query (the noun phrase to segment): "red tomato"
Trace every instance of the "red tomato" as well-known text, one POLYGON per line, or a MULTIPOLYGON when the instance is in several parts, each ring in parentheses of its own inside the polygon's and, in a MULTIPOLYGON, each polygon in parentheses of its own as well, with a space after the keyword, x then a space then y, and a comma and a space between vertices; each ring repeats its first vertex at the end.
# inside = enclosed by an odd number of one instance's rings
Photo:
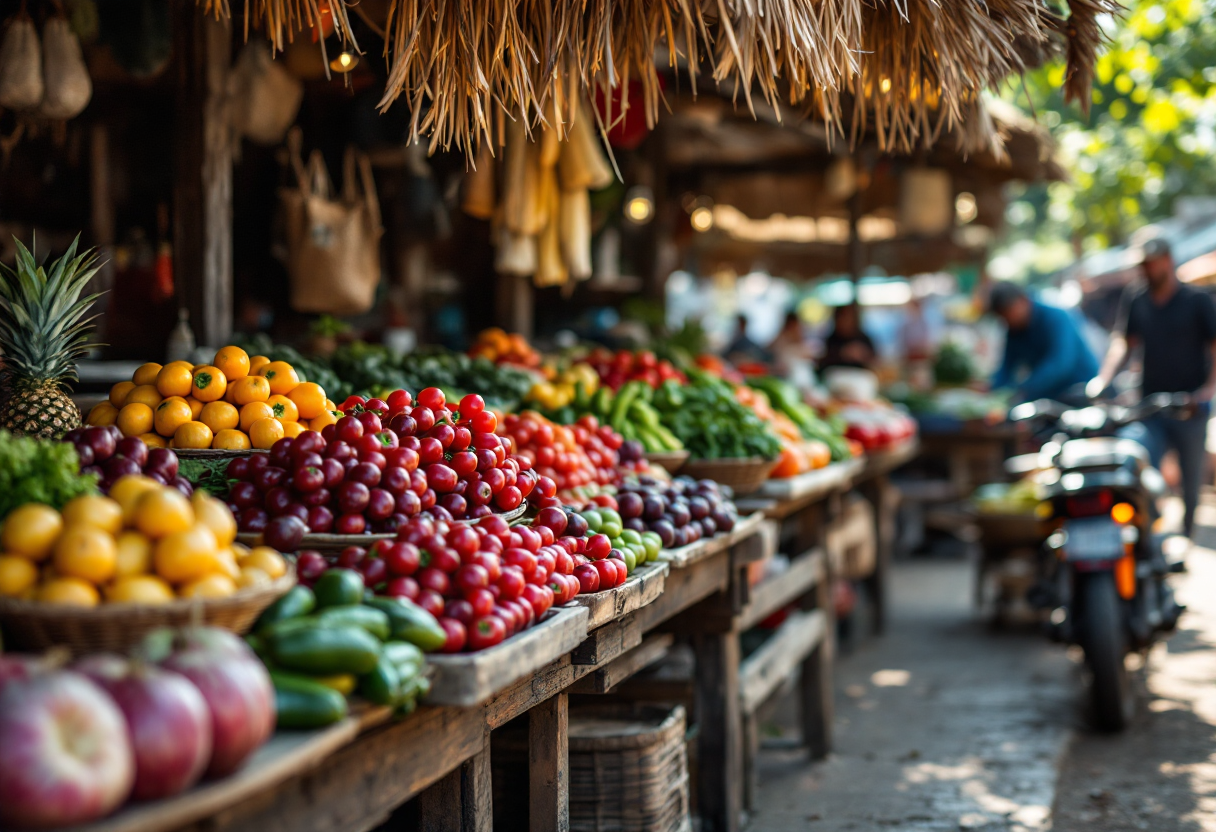
POLYGON ((475 651, 492 647, 502 642, 506 637, 506 627, 501 618, 493 615, 486 615, 473 621, 468 631, 468 643, 469 649, 475 651))
POLYGON ((444 653, 457 653, 464 649, 467 639, 467 630, 461 622, 451 618, 439 617, 439 624, 444 629, 446 636, 445 644, 439 650, 444 653))
POLYGON ((610 588, 618 585, 618 568, 614 560, 605 558, 605 559, 593 561, 592 567, 596 569, 599 574, 601 588, 610 588))
POLYGON ((434 411, 445 408, 446 404, 446 397, 441 389, 434 387, 424 389, 418 393, 417 400, 418 404, 434 411))

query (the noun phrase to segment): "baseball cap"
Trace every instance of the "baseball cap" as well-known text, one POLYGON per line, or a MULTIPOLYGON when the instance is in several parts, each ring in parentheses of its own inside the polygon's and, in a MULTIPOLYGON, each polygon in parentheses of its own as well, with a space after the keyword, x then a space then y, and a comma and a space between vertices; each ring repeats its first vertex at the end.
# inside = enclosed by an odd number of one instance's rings
POLYGON ((1141 262, 1162 257, 1172 257, 1171 247, 1168 240, 1162 236, 1156 236, 1146 241, 1140 246, 1141 262))

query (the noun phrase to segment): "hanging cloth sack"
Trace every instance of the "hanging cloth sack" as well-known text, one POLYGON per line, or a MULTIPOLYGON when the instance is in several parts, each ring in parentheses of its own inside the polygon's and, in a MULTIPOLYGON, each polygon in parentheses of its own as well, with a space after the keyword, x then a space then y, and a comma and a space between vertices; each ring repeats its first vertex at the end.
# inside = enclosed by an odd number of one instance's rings
POLYGON ((231 114, 232 126, 237 136, 244 136, 258 144, 272 146, 281 143, 295 119, 301 104, 304 92, 303 84, 278 62, 272 59, 269 47, 263 43, 250 43, 243 48, 229 79, 229 91, 232 102, 231 114))
POLYGON ((380 240, 383 230, 370 162, 366 155, 349 146, 345 154, 343 193, 340 199, 331 198, 332 186, 321 152, 313 151, 305 168, 300 152, 300 133, 292 130, 288 141, 297 187, 281 191, 288 252, 287 264, 291 285, 291 306, 297 312, 338 315, 360 314, 371 308, 380 276, 380 240))
POLYGON ((80 114, 89 103, 92 93, 91 81, 83 56, 80 43, 66 18, 57 15, 46 22, 43 33, 43 63, 44 94, 38 113, 41 117, 59 120, 71 119, 80 114))
POLYGON ((41 103, 44 93, 42 53, 37 32, 32 19, 22 10, 18 15, 10 20, 0 45, 0 107, 18 111, 34 109, 41 103))

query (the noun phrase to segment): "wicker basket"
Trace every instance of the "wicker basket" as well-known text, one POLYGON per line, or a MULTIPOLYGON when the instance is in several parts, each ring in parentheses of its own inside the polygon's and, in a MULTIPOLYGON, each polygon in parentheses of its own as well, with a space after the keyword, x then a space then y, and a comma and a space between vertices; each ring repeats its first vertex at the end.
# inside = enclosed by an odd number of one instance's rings
POLYGON ((730 487, 738 494, 749 494, 759 489, 768 478, 770 472, 777 465, 777 460, 769 460, 759 457, 704 460, 690 460, 682 467, 681 474, 696 479, 709 479, 730 487))
POLYGON ((652 707, 594 709, 572 711, 569 722, 569 815, 571 832, 684 832, 691 829, 688 765, 685 742, 686 720, 683 706, 672 709, 652 707))
POLYGON ((242 634, 248 631, 262 611, 296 584, 293 566, 283 577, 264 587, 244 589, 227 598, 202 600, 184 599, 163 605, 105 604, 86 609, 60 605, 0 598, 0 627, 7 647, 38 652, 62 644, 77 654, 100 652, 121 652, 139 643, 147 633, 161 627, 175 627, 193 624, 207 624, 242 634))
POLYGON ((232 459, 251 456, 255 454, 269 453, 267 450, 259 449, 231 450, 219 449, 174 449, 175 454, 182 459, 198 459, 213 460, 232 459))
POLYGON ((674 475, 684 467, 691 453, 685 449, 680 451, 646 453, 645 458, 651 464, 663 468, 670 474, 674 475))

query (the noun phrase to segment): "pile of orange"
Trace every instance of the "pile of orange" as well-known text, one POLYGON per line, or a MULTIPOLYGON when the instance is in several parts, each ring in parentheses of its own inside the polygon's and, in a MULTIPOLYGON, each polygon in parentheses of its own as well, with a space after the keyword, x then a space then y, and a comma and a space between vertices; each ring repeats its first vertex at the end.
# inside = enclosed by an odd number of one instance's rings
POLYGON ((278 552, 265 546, 250 550, 235 542, 237 523, 225 504, 201 490, 188 499, 181 492, 136 474, 118 479, 108 496, 86 495, 73 499, 59 511, 42 503, 27 503, 10 512, 0 527, 0 596, 86 607, 107 603, 164 604, 179 598, 225 598, 242 588, 266 585, 287 573, 287 564, 278 552))
POLYGON ((782 453, 777 464, 770 473, 770 477, 777 479, 788 478, 827 466, 831 460, 831 452, 826 444, 817 440, 808 440, 803 438, 797 426, 788 416, 772 407, 766 394, 746 385, 739 385, 735 390, 735 397, 742 404, 753 410, 761 419, 765 421, 782 442, 782 453))
POLYGON ((195 365, 180 360, 164 365, 148 362, 137 369, 130 381, 120 382, 111 389, 108 401, 97 404, 87 415, 88 425, 116 425, 125 436, 138 436, 151 446, 185 449, 221 449, 228 450, 269 449, 280 437, 293 437, 308 429, 319 431, 338 419, 337 408, 318 384, 301 381, 292 365, 257 355, 251 357, 237 346, 220 348, 211 364, 195 365))
POLYGON ((492 327, 481 332, 469 352, 472 357, 483 357, 496 363, 508 363, 530 368, 538 368, 541 363, 541 356, 522 335, 515 333, 508 334, 500 328, 492 327))

